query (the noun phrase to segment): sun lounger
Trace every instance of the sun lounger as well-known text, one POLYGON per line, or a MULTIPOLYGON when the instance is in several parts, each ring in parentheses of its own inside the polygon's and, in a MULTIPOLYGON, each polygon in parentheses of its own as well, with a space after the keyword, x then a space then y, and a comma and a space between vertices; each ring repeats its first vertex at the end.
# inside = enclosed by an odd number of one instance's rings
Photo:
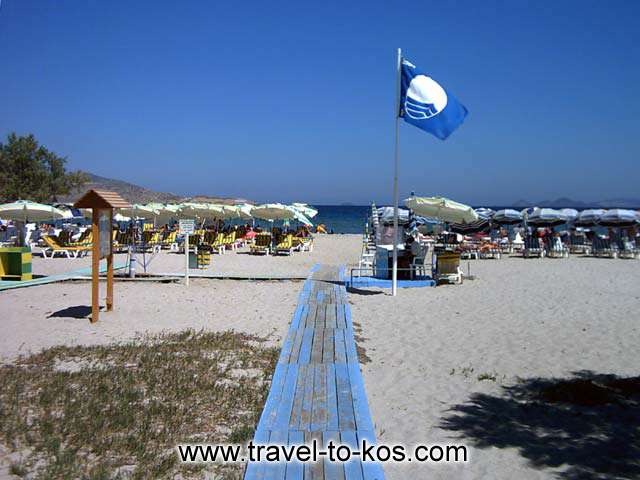
POLYGON ((293 252, 293 234, 287 234, 286 236, 282 237, 275 247, 275 254, 282 254, 291 255, 293 252))
POLYGON ((460 267, 460 255, 457 253, 451 252, 437 253, 436 260, 436 266, 435 279, 437 283, 446 282, 460 284, 463 282, 463 273, 460 267))
POLYGON ((551 242, 551 246, 548 252, 547 251, 547 256, 553 258, 569 258, 569 250, 563 243, 559 237, 554 237, 551 242))
POLYGON ((534 236, 525 236, 524 242, 523 257, 527 258, 532 257, 536 257, 543 258, 545 253, 543 248, 541 248, 539 238, 534 236))
POLYGON ((313 237, 297 237, 296 235, 293 239, 294 250, 302 252, 306 251, 313 252, 313 237))
POLYGON ((91 246, 87 245, 81 246, 61 246, 55 238, 44 234, 42 238, 46 246, 42 248, 42 254, 44 258, 53 258, 58 253, 65 255, 68 258, 76 258, 82 256, 83 253, 86 254, 91 250, 91 246))
POLYGON ((635 259, 639 258, 640 254, 640 251, 636 248, 635 244, 627 239, 620 238, 618 242, 618 258, 622 258, 635 259))
POLYGON ((593 240, 592 247, 592 251, 593 255, 597 257, 612 258, 617 258, 618 254, 617 246, 612 245, 610 239, 606 238, 602 238, 596 235, 593 240))
POLYGON ((586 237, 583 235, 579 235, 572 233, 569 238, 569 250, 571 254, 583 254, 590 255, 592 246, 587 241, 586 237))
POLYGON ((254 244, 250 246, 250 254, 269 254, 271 250, 271 235, 268 233, 261 233, 256 236, 254 240, 254 244))
POLYGON ((480 245, 479 251, 479 257, 483 259, 500 259, 502 254, 500 247, 494 243, 487 242, 480 245))

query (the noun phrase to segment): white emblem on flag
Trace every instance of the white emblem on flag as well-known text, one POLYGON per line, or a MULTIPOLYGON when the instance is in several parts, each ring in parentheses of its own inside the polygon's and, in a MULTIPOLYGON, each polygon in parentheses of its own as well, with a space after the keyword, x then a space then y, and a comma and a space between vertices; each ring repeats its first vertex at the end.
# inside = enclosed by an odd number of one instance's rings
POLYGON ((447 106, 447 95, 445 91, 439 84, 429 77, 422 75, 417 75, 412 79, 406 94, 405 105, 405 112, 411 118, 420 120, 430 118, 441 112, 447 106))

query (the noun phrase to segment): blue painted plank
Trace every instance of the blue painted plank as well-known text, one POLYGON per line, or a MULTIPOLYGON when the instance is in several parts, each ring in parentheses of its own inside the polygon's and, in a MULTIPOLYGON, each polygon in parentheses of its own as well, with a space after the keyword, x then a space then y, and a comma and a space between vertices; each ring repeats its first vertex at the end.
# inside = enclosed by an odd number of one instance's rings
MULTIPOLYGON (((270 462, 265 464, 263 476, 263 480, 284 480, 286 469, 286 462, 282 461, 283 462, 270 462)), ((271 432, 269 444, 274 445, 286 445, 288 441, 288 430, 276 430, 271 432)))
POLYGON ((300 352, 301 347, 304 334, 304 328, 300 328, 295 331, 295 335, 291 350, 291 353, 289 359, 289 363, 298 363, 300 352))
POLYGON ((325 327, 328 328, 337 328, 337 317, 336 310, 337 306, 334 302, 326 305, 326 311, 325 316, 326 314, 325 327))
MULTIPOLYGON (((295 461, 287 463, 286 470, 285 480, 302 480, 304 473, 304 468, 302 463, 295 461)), ((290 431, 288 445, 300 445, 304 444, 304 433, 300 431, 290 431)))
MULTIPOLYGON (((352 460, 344 464, 345 476, 345 480, 363 480, 362 469, 362 465, 359 457, 352 457, 352 460)), ((349 445, 352 449, 360 451, 355 432, 351 431, 343 431, 341 434, 341 442, 345 445, 349 445)))
POLYGON ((335 363, 346 363, 347 361, 346 351, 345 336, 345 330, 341 329, 335 329, 334 332, 334 337, 335 359, 335 363))
MULTIPOLYGON (((340 462, 332 462, 325 456, 324 467, 325 480, 344 480, 344 465, 340 462)), ((326 447, 331 440, 334 445, 340 445, 341 443, 339 432, 334 430, 331 430, 323 432, 323 445, 326 447)))
POLYGON ((344 306, 346 329, 353 329, 353 326, 350 307, 348 303, 347 302, 344 306))
POLYGON ((326 365, 320 364, 315 366, 314 379, 314 391, 313 398, 312 417, 310 427, 310 431, 320 431, 325 429, 327 421, 327 402, 326 393, 327 389, 326 382, 326 365))
POLYGON ((358 358, 354 334, 352 329, 347 328, 344 332, 345 340, 345 345, 347 360, 348 363, 358 364, 358 358))
POLYGON ((338 430, 339 428, 338 404, 336 380, 335 364, 326 364, 326 380, 327 402, 327 430, 338 430))
POLYGON ((323 339, 324 333, 324 329, 320 328, 314 329, 314 334, 312 347, 311 358, 310 363, 321 363, 323 358, 323 348, 324 344, 323 339))
POLYGON ((354 411, 356 423, 356 427, 358 430, 373 431, 374 429, 371 418, 366 395, 364 385, 364 383, 358 363, 350 363, 348 365, 354 411))
MULTIPOLYGON (((249 462, 249 463, 245 472, 244 480, 258 480, 263 478, 265 464, 261 462, 249 462)), ((267 444, 269 440, 269 431, 264 429, 257 429, 252 443, 256 444, 267 444)))
MULTIPOLYGON (((362 464, 363 476, 364 480, 384 480, 384 474, 382 466, 380 463, 376 462, 363 461, 362 464)), ((375 445, 376 441, 374 431, 367 431, 357 430, 357 440, 361 446, 364 439, 370 445, 375 445)))
POLYGON ((298 364, 308 363, 310 362, 311 354, 311 350, 314 333, 314 328, 305 328, 304 332, 298 360, 298 364))
POLYGON ((334 353, 335 351, 334 339, 335 335, 335 329, 331 328, 324 329, 323 352, 322 363, 334 363, 335 359, 334 353))
POLYGON ((268 429, 276 414, 278 404, 288 368, 288 364, 277 364, 273 377, 269 393, 258 425, 258 429, 263 428, 268 429))
POLYGON ((337 305, 336 328, 342 329, 346 329, 345 308, 344 304, 342 303, 341 303, 337 305))
POLYGON ((299 428, 305 388, 305 382, 307 375, 308 364, 303 365, 298 365, 298 378, 294 395, 294 400, 289 426, 291 430, 296 430, 299 428))
POLYGON ((314 377, 315 371, 313 366, 309 365, 305 374, 305 384, 299 423, 298 429, 304 431, 308 431, 310 426, 313 402, 314 377))
POLYGON ((278 361, 280 363, 289 363, 294 339, 296 334, 296 330, 289 329, 289 330, 284 340, 280 355, 278 361))
POLYGON ((348 370, 346 364, 336 364, 335 367, 338 404, 339 428, 341 431, 346 430, 355 430, 355 420, 348 370))
POLYGON ((287 373, 286 378, 278 407, 276 416, 272 428, 275 430, 287 430, 289 426, 294 400, 294 396, 296 388, 296 384, 298 379, 298 364, 290 364, 287 373))
POLYGON ((301 317, 303 313, 304 307, 302 303, 298 304, 294 312, 294 315, 290 325, 290 330, 294 330, 298 329, 301 317))

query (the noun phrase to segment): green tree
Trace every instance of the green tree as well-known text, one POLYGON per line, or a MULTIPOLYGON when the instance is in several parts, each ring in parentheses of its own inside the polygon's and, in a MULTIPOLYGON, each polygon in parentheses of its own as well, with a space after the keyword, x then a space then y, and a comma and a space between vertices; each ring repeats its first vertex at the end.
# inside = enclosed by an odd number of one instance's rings
POLYGON ((80 171, 66 172, 65 165, 68 159, 58 156, 39 144, 33 135, 21 136, 12 133, 8 135, 6 143, 0 142, 0 200, 7 202, 21 199, 47 203, 56 201, 58 196, 68 194, 72 190, 80 187, 89 180, 87 175, 80 171))

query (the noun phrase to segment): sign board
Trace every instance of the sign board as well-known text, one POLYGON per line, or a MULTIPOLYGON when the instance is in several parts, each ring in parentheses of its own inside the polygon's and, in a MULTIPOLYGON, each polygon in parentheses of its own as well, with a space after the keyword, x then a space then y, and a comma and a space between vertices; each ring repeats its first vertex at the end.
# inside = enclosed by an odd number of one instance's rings
POLYGON ((100 258, 105 258, 111 254, 112 231, 111 218, 111 210, 101 209, 99 211, 99 254, 100 258))
POLYGON ((182 234, 187 234, 192 235, 195 231, 195 220, 193 219, 180 219, 179 222, 179 232, 182 234))

